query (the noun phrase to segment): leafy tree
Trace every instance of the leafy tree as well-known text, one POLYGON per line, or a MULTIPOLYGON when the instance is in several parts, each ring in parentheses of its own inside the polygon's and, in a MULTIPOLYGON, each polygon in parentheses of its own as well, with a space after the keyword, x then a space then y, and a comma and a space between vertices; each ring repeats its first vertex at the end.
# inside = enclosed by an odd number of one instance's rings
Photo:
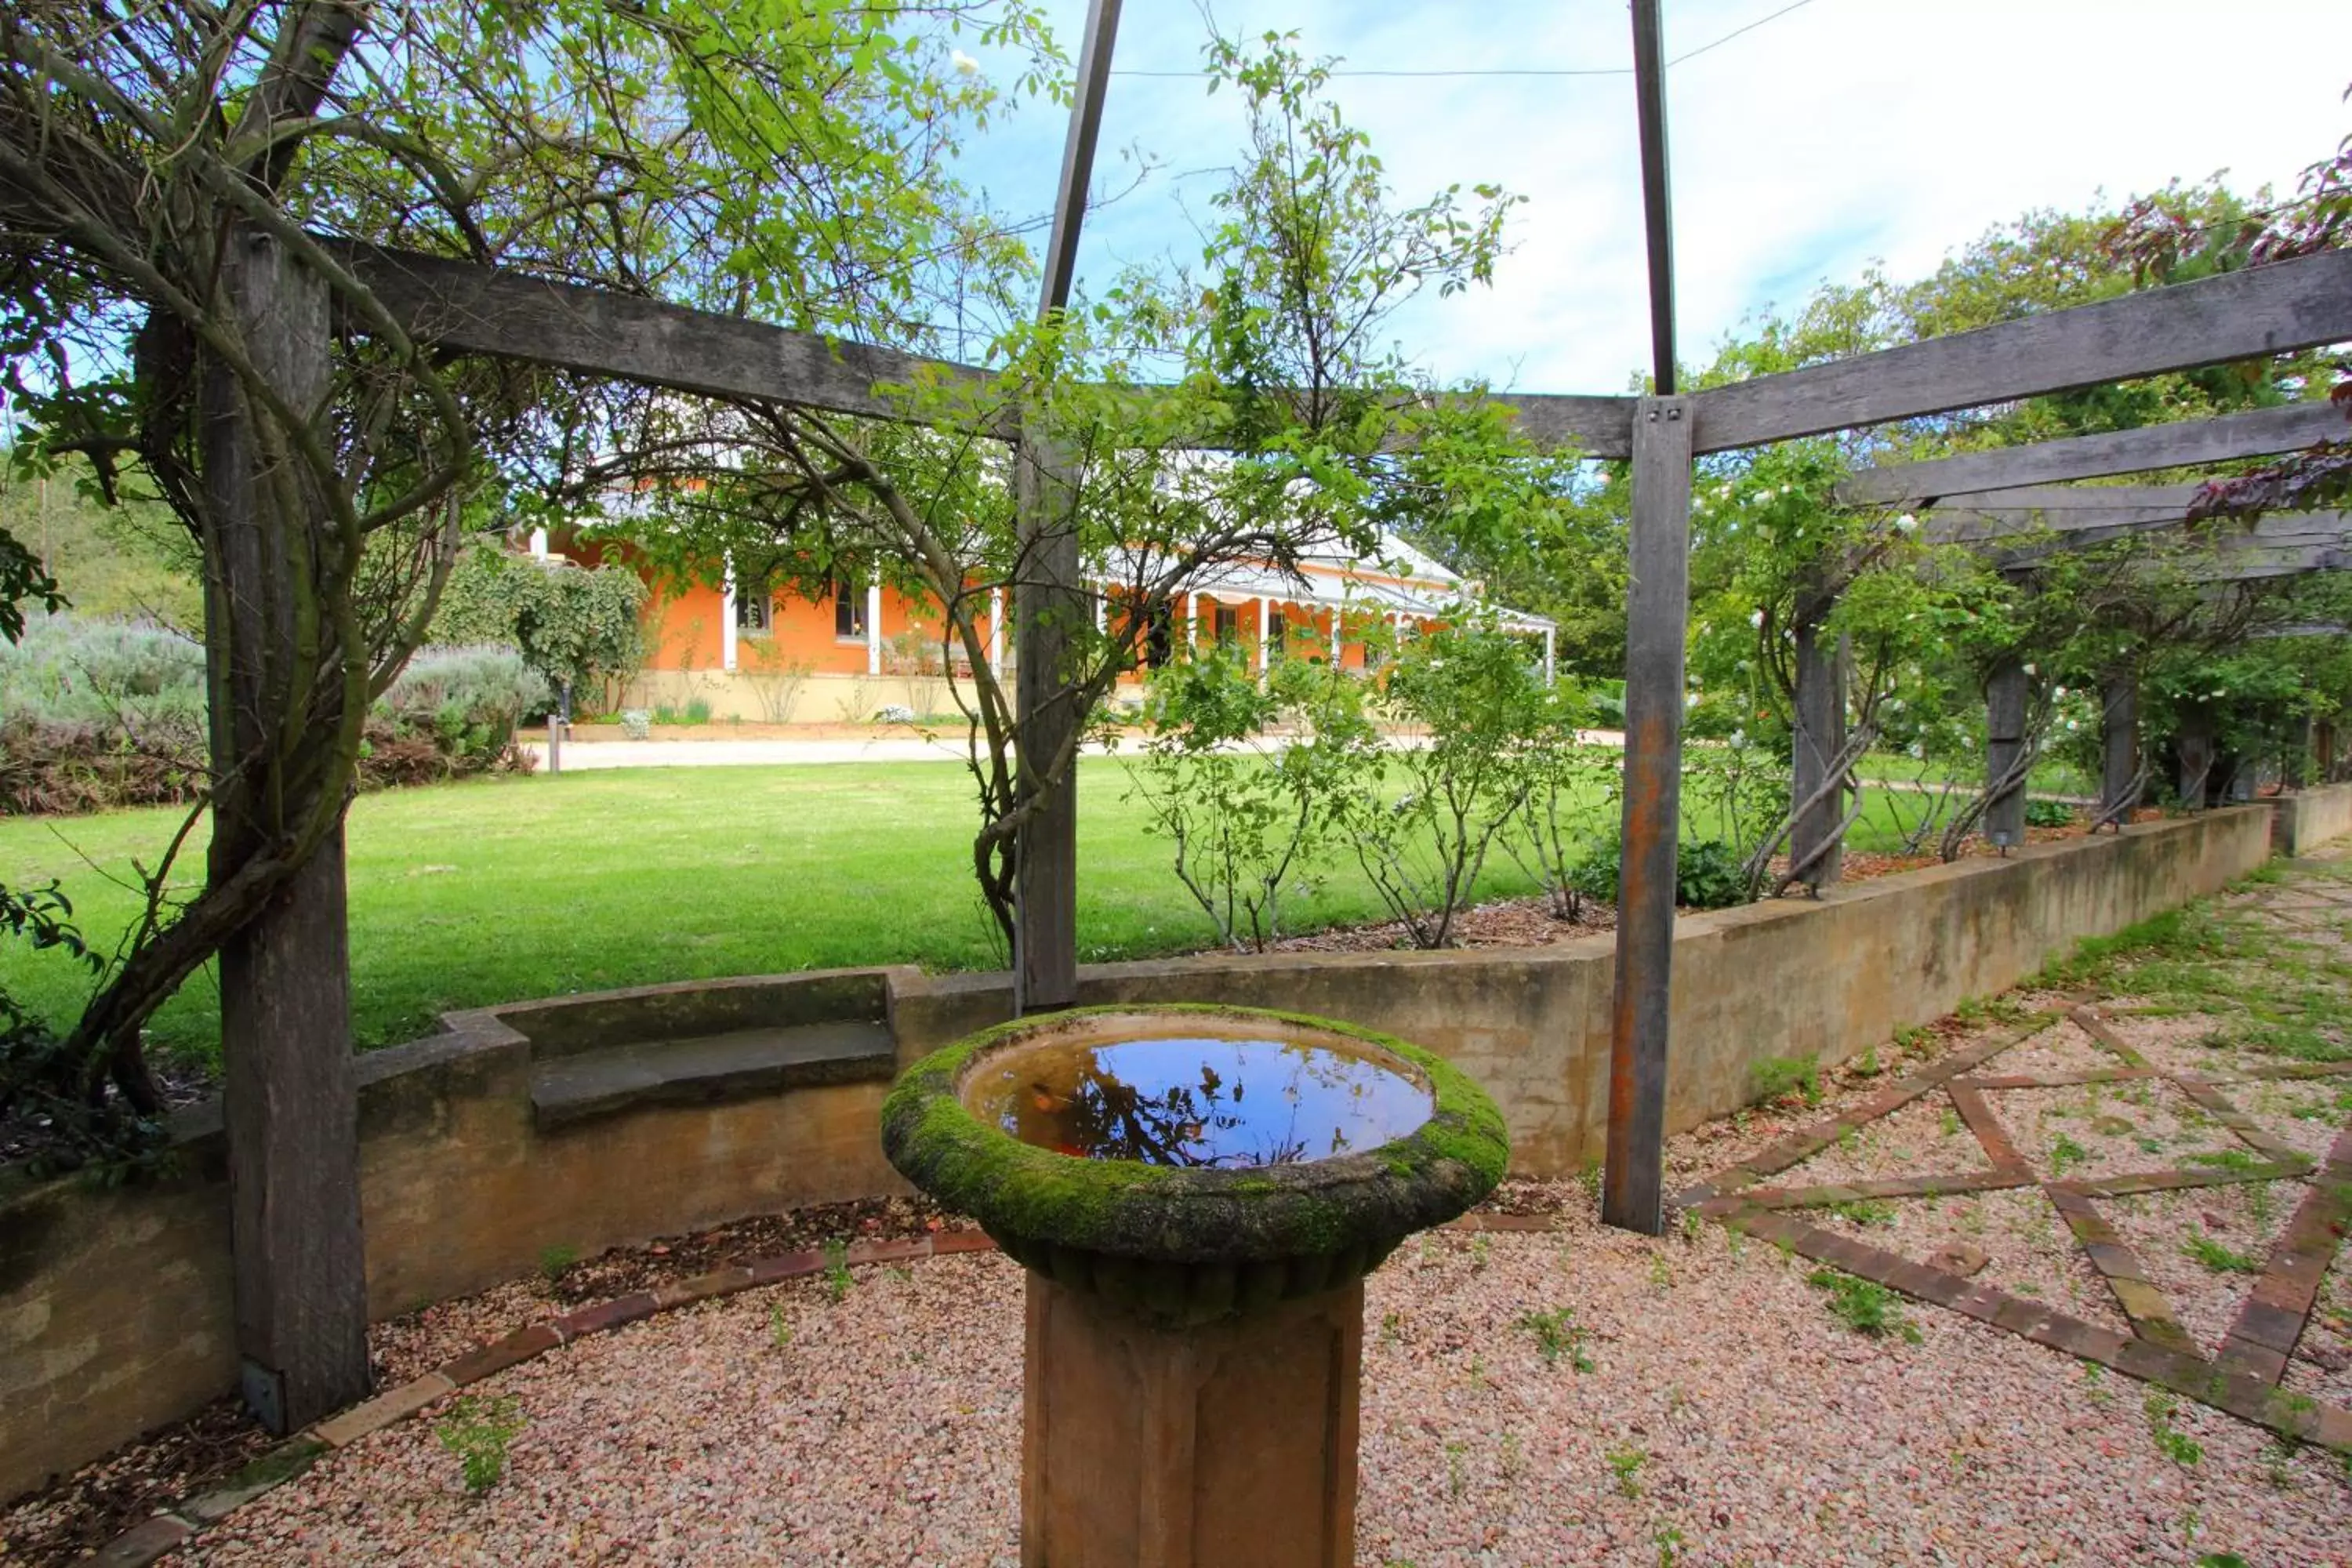
POLYGON ((467 552, 453 574, 434 626, 437 641, 509 643, 521 652, 525 664, 567 703, 572 694, 630 678, 645 662, 644 637, 639 616, 647 593, 643 578, 625 566, 608 563, 589 567, 561 558, 535 559, 485 546, 467 552))
MULTIPOLYGON (((1475 397, 1439 400, 1380 334, 1394 309, 1425 286, 1448 293, 1490 276, 1507 201, 1487 187, 1399 205, 1365 140, 1324 97, 1329 72, 1275 37, 1252 50, 1222 39, 1208 47, 1213 81, 1242 94, 1250 120, 1249 151, 1215 197, 1198 266, 1130 270, 1094 299, 1043 323, 1006 322, 993 338, 987 381, 929 380, 903 390, 904 422, 853 419, 754 402, 666 406, 660 430, 611 460, 609 471, 661 475, 657 503, 635 540, 664 570, 781 584, 820 597, 837 583, 881 579, 937 608, 982 816, 971 859, 986 903, 1010 940, 1017 837, 1074 765, 1078 727, 1057 756, 1018 754, 1013 689, 991 668, 981 620, 999 593, 1016 606, 1050 590, 1015 505, 1015 490, 1050 467, 1037 489, 1077 536, 1095 609, 1058 628, 1068 646, 1046 703, 1091 713, 1121 677, 1143 665, 1182 595, 1235 567, 1293 576, 1311 552, 1370 550, 1372 516, 1405 470, 1389 454, 1419 443, 1444 449, 1418 472, 1456 479, 1523 448, 1475 397), (1024 454, 1009 466, 995 437, 1017 427, 1024 454)), ((1006 258, 975 256, 960 297, 1008 300, 1018 292, 1006 258)))

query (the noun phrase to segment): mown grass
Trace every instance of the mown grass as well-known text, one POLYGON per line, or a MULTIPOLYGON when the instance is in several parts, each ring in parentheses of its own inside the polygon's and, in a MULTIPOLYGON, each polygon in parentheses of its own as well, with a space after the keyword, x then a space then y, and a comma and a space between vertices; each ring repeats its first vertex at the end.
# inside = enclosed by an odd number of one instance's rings
MULTIPOLYGON (((976 894, 970 859, 975 813, 967 775, 955 763, 607 771, 475 782, 368 795, 353 805, 348 837, 355 1037, 364 1049, 420 1036, 445 1009, 631 984, 824 967, 908 963, 940 971, 992 967, 1003 962, 976 894)), ((1150 836, 1118 762, 1087 761, 1079 775, 1080 953, 1090 962, 1189 951, 1213 943, 1214 931, 1171 874, 1167 843, 1150 836)), ((63 879, 86 935, 110 944, 137 909, 122 878, 133 858, 152 859, 180 818, 161 808, 66 819, 0 819, 0 863, 12 885, 63 879)), ((69 1021, 83 1001, 85 979, 58 955, 0 942, 0 982, 56 1024, 69 1021)), ((217 1047, 217 990, 203 973, 156 1016, 151 1037, 170 1057, 205 1061, 217 1047)), ((1384 917, 1362 871, 1349 858, 1286 908, 1286 922, 1302 929, 1384 917)), ((1478 889, 1483 899, 1535 891, 1515 865, 1495 855, 1478 889)), ((192 872, 203 864, 200 843, 183 860, 192 872)))
MULTIPOLYGON (((477 781, 364 795, 351 813, 349 849, 355 1037, 364 1049, 418 1037, 446 1009, 625 985, 821 967, 908 963, 942 971, 996 967, 1003 962, 971 876, 973 802, 961 764, 945 763, 623 770, 477 781)), ((1216 933, 1172 875, 1169 844, 1150 835, 1121 761, 1097 758, 1080 770, 1080 956, 1103 962, 1192 951, 1213 944, 1216 933)), ((127 879, 133 860, 151 862, 180 822, 179 812, 155 808, 66 819, 0 818, 0 867, 14 886, 62 879, 86 936, 110 945, 136 911, 127 879)), ((1388 918, 1361 868, 1344 852, 1285 901, 1287 931, 1388 918)), ((76 1016, 86 993, 83 974, 57 955, 0 942, 0 983, 58 1026, 76 1016)), ((217 1049, 217 987, 201 973, 152 1021, 152 1043, 172 1058, 207 1062, 217 1049)), ((1848 842, 1858 850, 1896 848, 1895 804, 1875 791, 1848 842)), ((1497 849, 1476 887, 1478 900, 1532 894, 1537 886, 1497 849)), ((1722 830, 1685 793, 1687 836, 1703 839, 1722 830)), ((1594 834, 1614 837, 1615 807, 1595 805, 1594 834)), ((191 876, 203 865, 201 833, 182 859, 191 876)))

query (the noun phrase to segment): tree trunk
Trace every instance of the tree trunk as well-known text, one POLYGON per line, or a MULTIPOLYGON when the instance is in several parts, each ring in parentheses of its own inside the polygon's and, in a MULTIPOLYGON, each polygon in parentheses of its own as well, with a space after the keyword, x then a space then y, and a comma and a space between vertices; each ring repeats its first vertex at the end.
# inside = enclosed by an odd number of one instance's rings
MULTIPOLYGON (((356 1083, 351 1040, 344 861, 340 824, 318 851, 220 952, 226 1125, 229 1153, 236 1311, 243 1393, 257 1416, 275 1432, 290 1432, 366 1395, 370 1382, 356 1132, 356 1083)), ((209 870, 215 883, 289 830, 286 771, 262 761, 320 721, 319 704, 297 705, 298 671, 312 670, 333 683, 337 663, 316 653, 315 639, 332 637, 318 617, 313 563, 340 552, 310 475, 290 459, 273 468, 263 424, 230 371, 215 363, 205 370, 204 465, 210 528, 206 615, 216 816, 209 870)), ((322 410, 327 391, 328 300, 324 283, 297 268, 272 241, 240 232, 226 246, 224 286, 257 367, 294 407, 322 410)))

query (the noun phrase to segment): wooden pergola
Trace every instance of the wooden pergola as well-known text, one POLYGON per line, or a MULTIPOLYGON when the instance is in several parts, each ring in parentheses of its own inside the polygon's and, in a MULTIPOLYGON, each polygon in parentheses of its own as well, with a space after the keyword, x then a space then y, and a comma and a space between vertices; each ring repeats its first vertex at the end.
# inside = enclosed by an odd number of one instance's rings
MULTIPOLYGON (((1661 1158, 1667 1068, 1693 462, 1703 456, 2352 340, 2352 252, 2326 252, 1685 395, 1675 391, 1672 264, 1657 0, 1635 0, 1636 70, 1650 244, 1656 395, 1517 395, 1499 398, 1531 441, 1633 465, 1623 844, 1604 1215, 1611 1223, 1655 1233, 1663 1224, 1661 1158)), ((980 369, 445 258, 337 241, 338 253, 411 333, 449 351, 493 355, 693 393, 795 404, 852 416, 904 417, 887 388, 927 375, 980 380, 980 369)), ((2296 450, 2332 430, 2329 411, 2315 405, 2056 442, 1856 474, 1841 498, 1865 504, 1980 497, 2007 489, 2296 450)), ((1022 843, 1015 983, 1024 1010, 1066 1006, 1076 998, 1075 780, 1064 777, 1040 829, 1022 843)), ((1023 450, 1021 509, 1047 569, 1015 616, 1024 671, 1053 669, 1056 595, 1079 593, 1073 536, 1053 455, 1026 448, 1023 450)), ((1040 310, 1058 309, 1066 295, 1118 15, 1117 0, 1097 0, 1090 10, 1040 310)), ((1043 756, 1060 727, 1075 721, 1026 683, 1020 692, 1023 752, 1043 756)))
MULTIPOLYGON (((1603 1215, 1610 1223, 1651 1233, 1661 1230, 1693 467, 1701 456, 2352 340, 2352 250, 2325 253, 1686 395, 1676 391, 1665 121, 1657 0, 1633 0, 1636 78, 1649 252, 1655 395, 1521 395, 1501 399, 1533 442, 1631 463, 1633 475, 1622 873, 1603 1215)), ((321 238, 411 335, 445 352, 489 355, 679 391, 893 419, 907 416, 889 389, 929 375, 979 382, 983 370, 452 259, 321 238)), ((1857 474, 1844 493, 1856 503, 1990 498, 2002 489, 2292 450, 2324 434, 2322 411, 2297 407, 1857 474)), ((1052 685, 1064 631, 1086 614, 1068 476, 1060 456, 1023 439, 1017 426, 994 432, 1013 444, 1026 572, 1017 593, 1019 755, 1044 758, 1082 717, 1052 685)), ((1066 1007, 1077 998, 1076 779, 1060 777, 1018 845, 1015 991, 1023 1011, 1066 1007)), ((1039 309, 1047 315, 1066 304, 1118 13, 1118 0, 1094 0, 1088 14, 1039 309)), ((351 1065, 329 1061, 306 1020, 259 1005, 236 1008, 247 1046, 229 1052, 230 1090, 295 1107, 351 1099, 351 1065)), ((340 853, 296 881, 244 940, 341 963, 342 867, 340 853), (332 952, 299 935, 332 928, 332 952)), ((234 1139, 240 1209, 310 1184, 318 1155, 301 1117, 281 1117, 234 1139)), ((247 265, 238 307, 255 319, 317 315, 293 359, 324 363, 327 326, 315 281, 285 255, 247 265)), ((290 1234, 238 1259, 241 1322, 247 1299, 294 1298, 321 1265, 290 1234)), ((2347 546, 2336 536, 2294 542, 2278 561, 2332 565, 2347 546)), ((237 1235, 275 1234, 259 1213, 237 1235)), ((259 560, 234 569, 267 575, 259 560)))

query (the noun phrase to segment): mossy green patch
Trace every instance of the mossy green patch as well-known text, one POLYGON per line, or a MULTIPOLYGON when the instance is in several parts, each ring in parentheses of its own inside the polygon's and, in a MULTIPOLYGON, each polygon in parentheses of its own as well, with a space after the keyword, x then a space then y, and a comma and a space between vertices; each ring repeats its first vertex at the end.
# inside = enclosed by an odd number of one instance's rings
MULTIPOLYGON (((884 1150, 894 1165, 921 1190, 976 1219, 1018 1258, 1055 1275, 1110 1273, 1140 1293, 1194 1288, 1138 1275, 1129 1265, 1283 1265, 1281 1293, 1371 1267, 1404 1236, 1454 1218, 1488 1193, 1507 1169, 1508 1142, 1501 1115, 1482 1088, 1441 1056, 1375 1031, 1305 1015, 1226 1006, 1155 1005, 1088 1008, 998 1026, 936 1052, 908 1068, 884 1104, 884 1150), (1327 1159, 1238 1170, 1162 1166, 1135 1161, 1079 1158, 1024 1143, 974 1116, 960 1098, 961 1085, 977 1059, 1036 1035, 1112 1016, 1211 1018, 1278 1026, 1286 1031, 1338 1036, 1388 1054, 1417 1071, 1431 1091, 1433 1113, 1418 1129, 1375 1150, 1327 1159)), ((1226 1292, 1255 1289, 1245 1279, 1216 1287, 1226 1292)))

